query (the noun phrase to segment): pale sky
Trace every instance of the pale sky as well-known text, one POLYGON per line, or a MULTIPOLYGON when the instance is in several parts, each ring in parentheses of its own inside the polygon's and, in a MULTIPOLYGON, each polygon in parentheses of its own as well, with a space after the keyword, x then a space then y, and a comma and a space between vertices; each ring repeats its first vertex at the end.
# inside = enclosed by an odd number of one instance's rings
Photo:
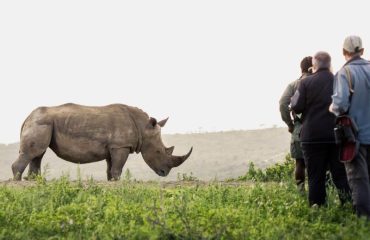
POLYGON ((345 62, 341 54, 342 42, 347 35, 354 34, 361 36, 365 50, 365 58, 369 60, 370 37, 367 1, 301 1, 297 0, 231 1, 203 0, 133 1, 66 1, 0 1, 0 106, 1 112, 0 143, 10 143, 19 141, 20 126, 29 113, 38 106, 51 106, 71 102, 87 105, 104 105, 114 103, 122 103, 139 107, 157 119, 171 117, 162 133, 179 133, 249 129, 276 126, 283 126, 278 109, 278 101, 287 84, 300 76, 299 61, 305 57, 323 49, 332 55, 334 72, 345 62))

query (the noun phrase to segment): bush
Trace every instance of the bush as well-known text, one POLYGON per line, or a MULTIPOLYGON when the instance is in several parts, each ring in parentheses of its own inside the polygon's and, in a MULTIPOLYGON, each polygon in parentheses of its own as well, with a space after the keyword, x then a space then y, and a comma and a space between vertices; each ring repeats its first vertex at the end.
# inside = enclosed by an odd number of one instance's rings
POLYGON ((0 239, 368 239, 370 235, 370 224, 354 215, 350 206, 340 206, 334 194, 329 193, 329 208, 309 208, 306 199, 300 196, 292 184, 283 183, 225 184, 216 181, 205 185, 195 181, 191 184, 165 187, 159 183, 140 183, 132 181, 125 181, 114 183, 70 182, 66 177, 56 181, 35 183, 35 185, 26 187, 18 186, 0 186, 0 239))
POLYGON ((249 165, 249 167, 247 173, 243 176, 242 176, 237 179, 242 181, 249 180, 250 180, 258 182, 264 182, 273 181, 277 182, 290 181, 293 179, 293 174, 295 167, 295 162, 290 156, 290 154, 286 155, 285 160, 283 163, 277 163, 274 165, 265 169, 265 171, 262 170, 258 168, 257 169, 252 161, 249 165))

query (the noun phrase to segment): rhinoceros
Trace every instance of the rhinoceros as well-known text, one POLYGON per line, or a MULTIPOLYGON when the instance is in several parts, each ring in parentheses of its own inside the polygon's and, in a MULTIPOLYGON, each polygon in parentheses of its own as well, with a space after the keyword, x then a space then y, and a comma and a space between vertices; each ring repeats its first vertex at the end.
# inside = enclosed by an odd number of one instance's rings
POLYGON ((59 157, 70 162, 84 164, 103 160, 107 161, 107 180, 119 180, 125 163, 130 153, 141 153, 144 160, 154 172, 160 176, 167 176, 171 169, 180 165, 191 155, 193 147, 185 156, 173 156, 174 147, 166 148, 161 139, 161 128, 165 126, 168 118, 159 122, 140 109, 122 104, 115 104, 99 107, 84 106, 71 103, 53 107, 40 107, 34 110, 26 119, 21 127, 19 157, 12 165, 14 180, 21 180, 25 168, 29 165, 28 178, 40 174, 41 159, 49 146, 59 157))

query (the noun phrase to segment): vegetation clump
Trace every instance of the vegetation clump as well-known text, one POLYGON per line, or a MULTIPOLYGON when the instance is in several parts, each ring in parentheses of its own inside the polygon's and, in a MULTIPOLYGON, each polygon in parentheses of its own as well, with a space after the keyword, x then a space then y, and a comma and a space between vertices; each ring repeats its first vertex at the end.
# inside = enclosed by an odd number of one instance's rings
POLYGON ((27 186, 9 183, 0 185, 0 239, 370 239, 370 224, 363 219, 358 218, 353 214, 351 205, 340 206, 335 190, 329 187, 327 207, 317 208, 310 208, 305 197, 299 194, 293 181, 288 180, 292 173, 291 159, 287 157, 286 161, 263 171, 251 168, 240 180, 254 180, 250 181, 219 182, 215 181, 207 183, 194 180, 192 175, 184 175, 177 184, 170 185, 159 182, 143 182, 131 181, 132 175, 128 172, 124 180, 114 183, 77 180, 73 182, 67 177, 52 181, 47 181, 39 176, 36 182, 27 186))
POLYGON ((267 167, 264 171, 258 168, 257 169, 252 161, 249 165, 249 167, 247 173, 243 176, 241 176, 237 179, 242 181, 246 180, 250 180, 258 182, 264 182, 275 181, 273 182, 291 181, 293 178, 293 174, 295 166, 295 161, 291 157, 289 153, 287 156, 286 154, 285 161, 282 163, 277 163, 271 167, 267 167))

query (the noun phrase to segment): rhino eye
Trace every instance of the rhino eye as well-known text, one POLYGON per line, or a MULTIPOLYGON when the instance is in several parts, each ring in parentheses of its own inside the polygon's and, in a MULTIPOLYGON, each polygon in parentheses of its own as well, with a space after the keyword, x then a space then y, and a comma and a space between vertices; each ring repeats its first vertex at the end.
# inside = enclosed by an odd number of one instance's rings
POLYGON ((160 151, 158 150, 155 151, 157 152, 155 153, 160 154, 160 151))

